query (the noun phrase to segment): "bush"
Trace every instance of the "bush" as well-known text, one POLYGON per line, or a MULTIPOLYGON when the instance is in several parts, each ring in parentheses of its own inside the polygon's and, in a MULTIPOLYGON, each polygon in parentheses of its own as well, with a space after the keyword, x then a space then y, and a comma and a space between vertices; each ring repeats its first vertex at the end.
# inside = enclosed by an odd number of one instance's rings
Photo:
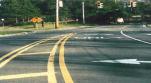
POLYGON ((21 26, 28 25, 32 25, 34 23, 30 22, 20 22, 14 25, 17 26, 21 26))

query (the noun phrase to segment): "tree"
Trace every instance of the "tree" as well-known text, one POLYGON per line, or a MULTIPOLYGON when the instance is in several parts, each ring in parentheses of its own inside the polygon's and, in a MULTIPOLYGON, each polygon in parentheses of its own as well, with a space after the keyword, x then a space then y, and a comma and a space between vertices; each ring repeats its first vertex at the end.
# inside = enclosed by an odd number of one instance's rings
POLYGON ((20 8, 21 8, 20 11, 21 18, 24 20, 25 19, 38 16, 40 15, 40 10, 34 6, 31 2, 31 0, 19 0, 20 8))
POLYGON ((138 3, 136 10, 136 12, 137 14, 142 16, 142 21, 151 22, 150 18, 151 20, 151 4, 147 3, 139 2, 141 3, 138 3))
POLYGON ((20 3, 19 5, 18 0, 4 0, 0 3, 2 4, 1 9, 1 17, 6 17, 4 18, 13 17, 18 17, 19 15, 20 7, 20 3))
POLYGON ((0 3, 2 3, 1 10, 1 17, 10 19, 11 17, 12 19, 15 18, 16 20, 16 24, 18 21, 18 19, 24 19, 30 17, 38 16, 39 14, 38 8, 35 7, 31 2, 31 0, 4 0, 0 3))

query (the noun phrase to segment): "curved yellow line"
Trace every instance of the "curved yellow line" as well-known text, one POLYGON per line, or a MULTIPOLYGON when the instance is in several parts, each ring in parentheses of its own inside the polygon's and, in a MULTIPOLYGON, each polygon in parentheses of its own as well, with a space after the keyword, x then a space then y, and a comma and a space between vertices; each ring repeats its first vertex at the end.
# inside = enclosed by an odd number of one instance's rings
POLYGON ((55 54, 57 50, 58 46, 64 38, 65 38, 69 35, 66 35, 60 39, 54 46, 51 51, 50 54, 48 61, 47 69, 48 75, 48 83, 57 83, 56 77, 55 74, 54 62, 55 54))
MULTIPOLYGON (((4 66, 12 60, 21 54, 22 53, 32 48, 33 47, 45 42, 51 40, 52 38, 55 38, 55 37, 52 37, 47 39, 42 39, 42 40, 37 41, 27 45, 26 46, 17 49, 3 56, 0 58, 0 61, 2 61, 0 64, 0 68, 4 67, 4 66), (8 59, 4 60, 3 59, 5 59, 5 58, 9 57, 8 59), (3 60, 3 61, 2 60, 3 60)), ((59 37, 59 36, 56 36, 56 37, 59 37)))
POLYGON ((72 36, 74 35, 72 34, 70 34, 61 44, 59 54, 59 61, 60 69, 64 79, 65 83, 74 83, 74 82, 69 72, 65 63, 64 52, 64 46, 67 40, 72 36))

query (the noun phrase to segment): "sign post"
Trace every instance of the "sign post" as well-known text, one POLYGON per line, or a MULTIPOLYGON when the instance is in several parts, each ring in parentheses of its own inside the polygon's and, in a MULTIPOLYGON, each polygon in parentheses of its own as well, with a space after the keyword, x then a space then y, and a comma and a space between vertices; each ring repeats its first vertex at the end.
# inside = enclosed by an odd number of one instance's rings
POLYGON ((30 20, 34 23, 34 27, 37 28, 38 28, 38 24, 36 24, 43 21, 43 19, 39 17, 35 17, 30 20))

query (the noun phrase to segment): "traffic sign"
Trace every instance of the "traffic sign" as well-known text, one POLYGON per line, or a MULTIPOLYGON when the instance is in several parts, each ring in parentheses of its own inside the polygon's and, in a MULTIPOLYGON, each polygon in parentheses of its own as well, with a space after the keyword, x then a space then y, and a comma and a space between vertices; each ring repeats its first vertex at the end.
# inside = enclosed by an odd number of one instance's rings
POLYGON ((103 3, 102 3, 99 1, 96 2, 97 8, 103 8, 103 3))
POLYGON ((63 1, 61 0, 59 2, 59 7, 63 7, 63 1))
POLYGON ((132 7, 136 7, 137 6, 137 2, 132 2, 132 7))
POLYGON ((43 19, 39 17, 35 17, 30 20, 34 23, 38 23, 43 21, 43 19))

